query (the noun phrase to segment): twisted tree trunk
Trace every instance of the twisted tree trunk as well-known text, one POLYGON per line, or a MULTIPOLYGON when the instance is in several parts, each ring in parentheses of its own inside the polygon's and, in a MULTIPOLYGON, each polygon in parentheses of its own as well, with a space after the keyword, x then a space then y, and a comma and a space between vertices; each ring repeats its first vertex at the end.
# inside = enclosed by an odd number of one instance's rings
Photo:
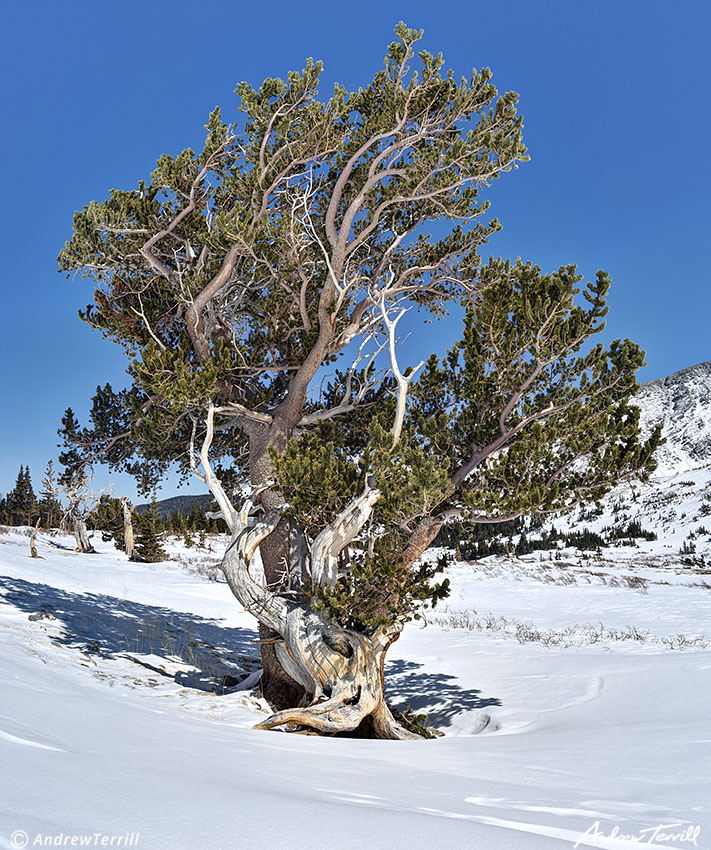
POLYGON ((76 551, 83 553, 92 553, 95 551, 89 540, 85 519, 75 512, 72 517, 73 528, 76 544, 76 551))
MULTIPOLYGON (((305 703, 307 695, 303 685, 287 672, 276 651, 276 641, 280 637, 277 631, 260 622, 259 627, 260 649, 263 671, 261 682, 262 695, 276 711, 305 703)), ((274 529, 260 544, 260 553, 266 584, 274 592, 287 589, 287 567, 292 561, 290 528, 288 520, 280 520, 274 529)), ((286 444, 286 434, 272 434, 269 426, 254 426, 250 441, 250 476, 253 486, 263 486, 273 478, 273 465, 268 452, 268 446, 274 444, 281 448, 286 444)), ((266 512, 277 509, 283 502, 281 495, 274 487, 268 487, 261 493, 260 502, 266 512)))
POLYGON ((199 456, 204 472, 195 472, 209 487, 233 535, 221 565, 231 590, 245 609, 259 620, 263 660, 267 679, 278 676, 278 687, 264 693, 276 712, 256 727, 260 729, 304 727, 324 734, 359 733, 387 739, 417 739, 424 737, 400 725, 387 706, 384 694, 384 655, 399 634, 403 624, 396 622, 367 634, 346 629, 315 609, 299 589, 306 578, 325 588, 337 581, 339 557, 361 533, 381 495, 369 478, 362 493, 353 499, 312 542, 310 550, 301 532, 295 534, 281 517, 282 501, 271 480, 272 464, 267 450, 275 436, 271 428, 258 431, 252 443, 251 463, 253 498, 260 494, 260 507, 268 510, 262 521, 252 524, 253 499, 246 499, 237 513, 211 467, 208 454, 214 430, 214 407, 208 409, 206 436, 199 456), (263 560, 263 580, 258 581, 250 573, 250 564, 259 547, 263 560))
POLYGON ((395 719, 385 701, 382 672, 385 654, 400 627, 380 628, 371 636, 343 628, 327 618, 322 612, 313 610, 308 602, 294 603, 269 592, 250 575, 249 565, 256 550, 278 525, 280 520, 278 512, 272 510, 264 520, 253 527, 238 531, 224 557, 222 567, 232 591, 245 608, 255 614, 262 624, 278 636, 272 643, 277 660, 304 692, 304 705, 295 704, 278 711, 255 727, 261 729, 305 727, 324 734, 352 733, 368 721, 375 737, 393 739, 418 739, 422 736, 403 728, 395 719))

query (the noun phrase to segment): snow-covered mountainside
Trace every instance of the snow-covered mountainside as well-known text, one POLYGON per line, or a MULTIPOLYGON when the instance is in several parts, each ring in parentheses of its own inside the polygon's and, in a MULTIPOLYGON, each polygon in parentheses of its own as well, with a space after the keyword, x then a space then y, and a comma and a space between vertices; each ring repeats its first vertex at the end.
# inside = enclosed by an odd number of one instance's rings
POLYGON ((656 457, 658 467, 646 484, 622 484, 611 493, 604 502, 604 512, 590 527, 596 530, 606 527, 621 529, 633 521, 657 535, 657 541, 637 540, 635 548, 645 556, 654 553, 666 563, 682 562, 690 566, 705 567, 711 558, 711 362, 704 362, 663 378, 643 384, 635 400, 641 411, 641 424, 644 431, 659 423, 663 424, 663 435, 666 441, 658 450, 656 457))
MULTIPOLYGON (((569 514, 547 521, 541 530, 528 523, 528 540, 540 539, 552 529, 564 536, 584 534, 586 538, 578 548, 587 552, 587 558, 645 565, 686 566, 700 571, 711 567, 711 362, 704 362, 666 377, 643 384, 633 402, 640 408, 642 429, 646 432, 661 422, 666 442, 658 450, 656 457, 658 466, 648 482, 622 482, 603 500, 600 508, 588 505, 569 514), (603 544, 600 549, 590 534, 598 536, 603 544)), ((565 549, 565 541, 560 539, 551 543, 560 550, 565 549)))
POLYGON ((711 361, 707 361, 642 385, 634 402, 640 407, 642 424, 648 428, 659 422, 663 423, 666 442, 659 450, 657 455, 658 467, 655 478, 672 476, 685 471, 711 467, 711 361))

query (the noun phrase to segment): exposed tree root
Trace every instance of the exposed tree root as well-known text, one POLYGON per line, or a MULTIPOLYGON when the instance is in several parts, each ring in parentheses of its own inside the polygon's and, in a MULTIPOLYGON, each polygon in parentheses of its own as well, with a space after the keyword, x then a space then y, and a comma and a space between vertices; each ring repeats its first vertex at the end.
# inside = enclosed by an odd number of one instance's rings
MULTIPOLYGON (((399 740, 424 737, 403 727, 390 712, 384 697, 383 670, 385 652, 401 631, 401 624, 397 623, 369 635, 345 629, 311 606, 309 600, 296 601, 290 589, 283 595, 273 592, 250 573, 249 566, 258 548, 278 526, 281 518, 279 509, 270 510, 262 521, 250 526, 251 500, 246 500, 239 514, 233 509, 223 489, 211 471, 207 454, 211 439, 214 410, 210 408, 206 438, 201 453, 201 461, 205 472, 201 477, 207 482, 232 530, 233 538, 223 558, 222 568, 231 590, 243 606, 257 617, 263 629, 282 638, 273 644, 276 658, 294 685, 303 687, 306 703, 278 711, 254 727, 264 730, 288 726, 304 727, 325 734, 350 733, 368 727, 374 737, 399 740)), ((321 532, 311 546, 310 574, 321 586, 332 586, 336 579, 338 558, 342 550, 352 542, 369 518, 379 494, 368 481, 362 494, 353 498, 340 514, 321 532)), ((300 572, 308 566, 305 552, 297 557, 300 572)))
POLYGON ((241 603, 281 636, 283 643, 276 643, 277 655, 287 673, 304 687, 308 695, 308 704, 279 711, 254 727, 264 730, 293 725, 315 730, 323 735, 353 732, 369 717, 374 737, 392 739, 421 739, 420 735, 406 729, 396 721, 385 702, 382 672, 384 654, 393 640, 393 628, 376 632, 372 637, 342 628, 306 603, 293 604, 280 597, 268 595, 249 573, 249 563, 258 545, 278 522, 278 514, 272 513, 263 522, 241 532, 226 552, 222 566, 231 588, 241 603))

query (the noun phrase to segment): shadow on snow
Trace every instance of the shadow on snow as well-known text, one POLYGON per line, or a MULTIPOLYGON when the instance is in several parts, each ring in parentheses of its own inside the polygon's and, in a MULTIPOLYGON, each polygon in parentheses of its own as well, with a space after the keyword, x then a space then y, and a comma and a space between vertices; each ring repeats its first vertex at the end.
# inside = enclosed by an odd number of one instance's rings
POLYGON ((44 610, 51 612, 63 631, 52 638, 55 643, 75 649, 87 655, 97 655, 107 658, 127 658, 152 672, 174 679, 180 686, 219 693, 228 692, 259 665, 258 652, 253 641, 258 637, 255 630, 220 625, 218 621, 163 607, 143 604, 103 594, 70 592, 47 585, 0 575, 0 595, 19 609, 29 614, 44 610), (170 672, 160 667, 158 659, 188 666, 195 670, 170 672), (153 660, 139 656, 155 656, 153 660))
MULTIPOLYGON (((0 596, 28 615, 45 609, 53 614, 62 631, 52 639, 56 644, 66 646, 88 655, 98 655, 105 658, 127 658, 145 669, 173 680, 184 687, 221 694, 233 692, 249 677, 249 687, 256 683, 251 675, 260 665, 256 644, 257 630, 223 626, 218 621, 164 607, 143 604, 103 594, 71 592, 47 585, 0 575, 0 596), (160 667, 161 660, 186 665, 195 669, 170 672, 160 667)), ((440 727, 450 726, 453 718, 458 714, 501 704, 498 699, 481 697, 480 691, 461 689, 454 676, 422 670, 425 665, 407 660, 394 660, 386 663, 386 691, 389 702, 395 706, 428 713, 430 724, 440 727)))
POLYGON ((395 705, 408 706, 417 713, 423 712, 428 715, 428 723, 438 728, 451 726, 453 718, 462 713, 502 704, 498 698, 482 697, 477 689, 465 690, 458 685, 455 676, 425 671, 419 672, 424 664, 400 659, 386 662, 385 669, 386 694, 389 702, 395 705))

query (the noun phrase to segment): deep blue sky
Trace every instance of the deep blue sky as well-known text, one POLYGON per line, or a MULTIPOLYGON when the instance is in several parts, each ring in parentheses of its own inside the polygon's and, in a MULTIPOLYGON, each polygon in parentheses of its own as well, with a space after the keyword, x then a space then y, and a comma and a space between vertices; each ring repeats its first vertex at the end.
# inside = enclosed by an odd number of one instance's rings
MULTIPOLYGON (((116 188, 129 188, 148 175, 159 154, 201 144, 207 114, 218 103, 230 120, 236 82, 245 79, 257 85, 267 76, 282 76, 311 56, 325 61, 328 89, 335 79, 350 88, 367 83, 378 69, 397 20, 425 30, 424 48, 445 53, 446 64, 459 73, 490 65, 498 90, 518 90, 531 162, 498 181, 491 192, 492 212, 505 224, 490 253, 529 259, 547 268, 574 261, 588 277, 603 267, 615 280, 606 338, 630 336, 647 350, 648 368, 639 376, 646 381, 710 358, 709 230, 710 148, 708 33, 711 29, 709 0, 528 0, 405 2, 383 0, 245 3, 221 0, 199 5, 178 0, 31 2, 6 8, 0 45, 3 84, 2 181, 2 400, 0 419, 0 493, 12 488, 20 462, 29 464, 37 486, 47 459, 56 456, 56 430, 63 410, 70 405, 83 417, 97 383, 123 382, 123 354, 76 319, 76 311, 91 299, 91 283, 57 275, 55 257, 71 232, 72 211, 116 188)), ((458 329, 439 324, 427 346, 444 348, 458 329)), ((125 481, 116 491, 132 492, 125 481)))

